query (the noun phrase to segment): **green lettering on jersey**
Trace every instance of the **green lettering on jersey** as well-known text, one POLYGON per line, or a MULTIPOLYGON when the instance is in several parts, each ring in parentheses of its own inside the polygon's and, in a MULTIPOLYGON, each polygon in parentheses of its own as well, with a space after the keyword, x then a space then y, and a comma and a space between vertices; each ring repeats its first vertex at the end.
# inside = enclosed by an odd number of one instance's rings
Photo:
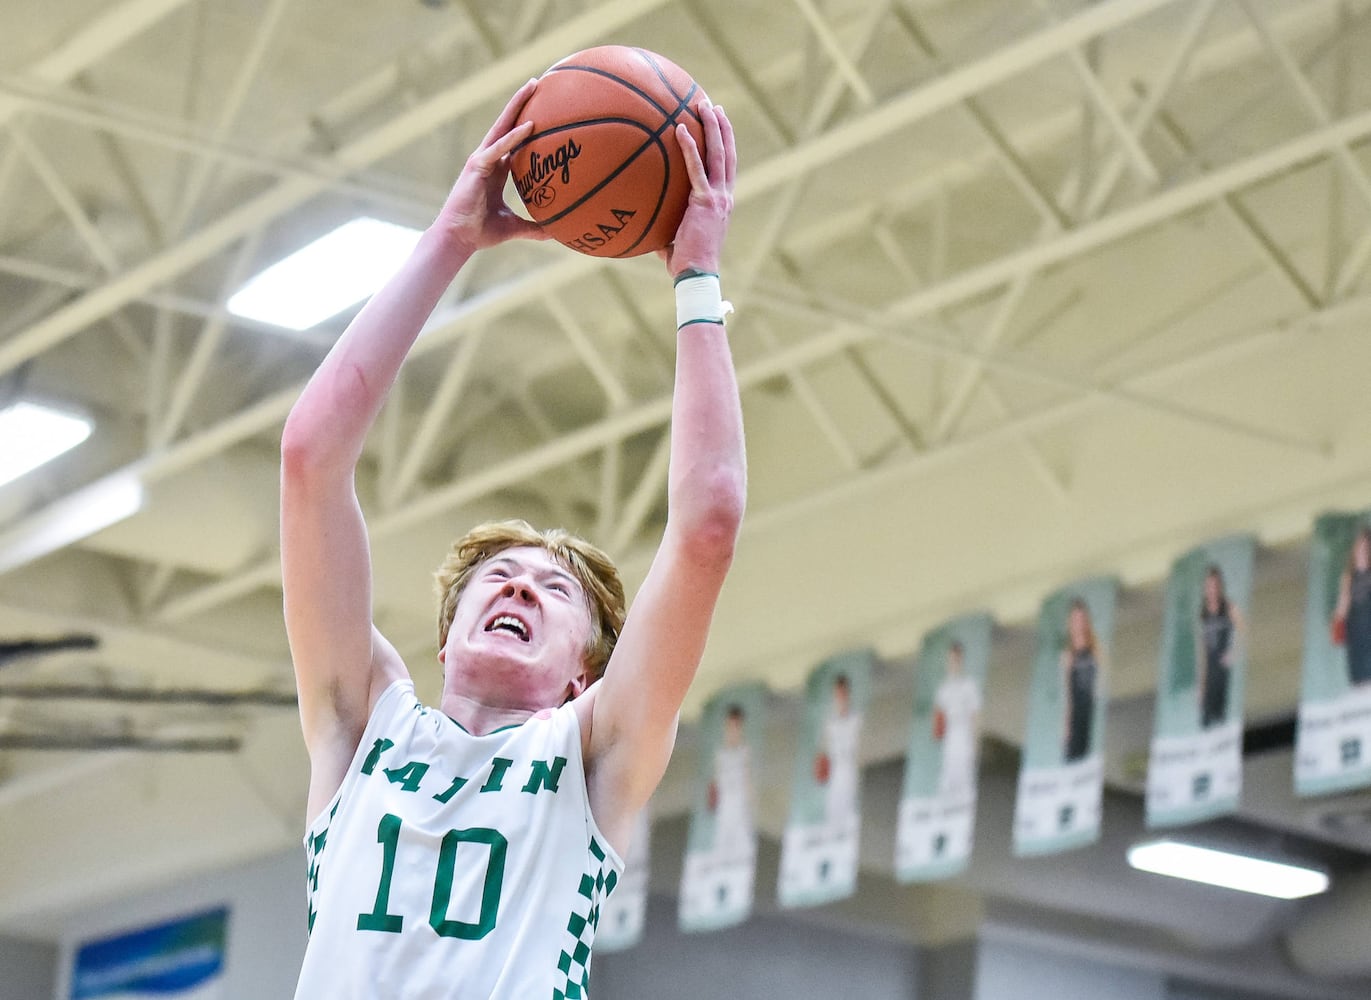
POLYGON ((456 777, 448 788, 444 792, 434 795, 433 799, 445 804, 467 783, 468 779, 464 777, 456 777))
POLYGON ((493 757, 491 764, 491 772, 486 782, 480 789, 481 793, 502 791, 503 781, 506 773, 513 764, 513 760, 500 757, 493 757))
POLYGON ((395 743, 388 739, 382 738, 376 740, 361 768, 361 773, 367 775, 372 774, 383 752, 393 747, 395 743))
POLYGON ((554 793, 558 791, 558 785, 562 771, 568 761, 565 757, 557 756, 550 767, 546 761, 538 760, 531 761, 531 773, 528 781, 521 790, 526 793, 535 794, 543 788, 554 793))
POLYGON ((430 767, 428 763, 411 761, 398 768, 392 768, 383 769, 383 773, 391 783, 400 784, 403 790, 407 792, 417 792, 421 782, 430 767))
POLYGON ((487 828, 474 828, 463 830, 451 830, 442 839, 430 915, 430 925, 440 936, 473 941, 482 939, 494 929, 498 915, 508 843, 505 837, 495 830, 487 828), (474 923, 450 919, 446 914, 450 904, 458 850, 462 843, 485 845, 489 848, 478 919, 474 923))
POLYGON ((382 865, 375 905, 370 913, 359 914, 356 926, 359 931, 374 931, 388 933, 400 933, 403 928, 403 916, 388 913, 388 905, 399 837, 402 824, 401 818, 392 814, 385 814, 378 825, 378 841, 383 847, 382 865))

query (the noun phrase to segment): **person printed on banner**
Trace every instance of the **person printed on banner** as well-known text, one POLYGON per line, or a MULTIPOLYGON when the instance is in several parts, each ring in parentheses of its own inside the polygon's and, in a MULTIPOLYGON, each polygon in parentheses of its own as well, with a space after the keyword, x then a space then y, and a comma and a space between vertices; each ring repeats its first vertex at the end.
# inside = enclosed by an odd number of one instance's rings
POLYGON ((698 289, 715 284, 733 198, 736 151, 731 127, 720 107, 703 107, 704 143, 676 127, 692 190, 684 218, 663 258, 678 290, 666 528, 630 610, 617 569, 603 551, 562 529, 538 530, 517 519, 478 524, 453 544, 435 577, 441 694, 436 707, 419 702, 409 668, 373 622, 372 554, 355 480, 366 438, 425 322, 461 268, 473 257, 509 239, 547 237, 503 201, 512 151, 534 128, 518 118, 538 83, 532 80, 516 92, 464 166, 439 214, 400 269, 354 318, 316 370, 286 420, 281 445, 281 541, 285 623, 297 682, 301 726, 310 761, 306 846, 309 935, 296 994, 301 1000, 460 996, 502 1000, 585 995, 600 906, 620 879, 634 829, 672 754, 682 704, 704 651, 709 625, 736 546, 746 494, 741 403, 720 307, 698 289), (696 282, 694 298, 678 294, 684 281, 696 282))
POLYGON ((745 714, 741 705, 731 704, 725 714, 722 745, 716 750, 714 761, 714 776, 710 786, 710 808, 714 815, 714 838, 713 851, 719 858, 730 859, 749 856, 755 849, 751 749, 746 741, 745 714))
POLYGON ((858 809, 858 747, 862 721, 860 714, 852 711, 850 680, 846 674, 838 673, 833 680, 832 697, 822 730, 823 748, 816 763, 816 777, 824 787, 824 823, 831 829, 843 829, 855 819, 858 809))
POLYGON ((981 703, 981 695, 976 681, 965 673, 965 653, 961 642, 953 642, 949 647, 945 674, 934 695, 934 736, 941 744, 941 765, 938 790, 941 796, 960 801, 970 796, 974 788, 981 703))
POLYGON ((1205 573, 1196 631, 1199 662, 1197 695, 1202 729, 1223 725, 1228 719, 1232 668, 1237 643, 1245 627, 1241 612, 1228 598, 1222 570, 1217 564, 1210 564, 1205 573))
POLYGON ((1071 601, 1067 617, 1066 644, 1060 655, 1064 701, 1062 740, 1064 762, 1069 764, 1083 760, 1090 755, 1097 689, 1102 663, 1088 605, 1078 596, 1071 601))
POLYGON ((1346 658, 1350 684, 1355 687, 1371 683, 1371 527, 1363 526, 1358 530, 1350 549, 1346 566, 1340 578, 1339 590, 1331 627, 1333 642, 1346 647, 1346 658))

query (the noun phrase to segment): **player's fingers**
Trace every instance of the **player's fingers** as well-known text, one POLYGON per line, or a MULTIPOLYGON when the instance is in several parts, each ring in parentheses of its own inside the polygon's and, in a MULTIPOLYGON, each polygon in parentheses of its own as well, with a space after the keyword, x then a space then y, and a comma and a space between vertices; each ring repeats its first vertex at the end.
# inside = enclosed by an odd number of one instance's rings
POLYGON ((727 187, 731 191, 735 182, 737 163, 737 157, 735 135, 732 125, 722 107, 715 105, 715 112, 719 120, 723 145, 724 159, 724 177, 727 187))
POLYGON ((488 131, 480 144, 480 148, 485 149, 512 129, 524 105, 532 94, 537 84, 537 78, 529 80, 515 92, 488 131))
POLYGON ((701 115, 704 133, 705 151, 709 179, 721 185, 725 180, 725 167, 724 144, 719 120, 712 105, 701 115))
POLYGON ((531 122, 524 122, 513 128, 482 151, 483 155, 491 162, 497 162, 511 151, 531 134, 535 125, 531 122))
POLYGON ((535 222, 525 219, 516 216, 511 226, 511 237, 539 241, 544 241, 551 238, 551 234, 535 222))
POLYGON ((677 139, 684 157, 687 174, 691 181, 692 193, 707 194, 709 181, 697 146, 693 137, 684 124, 677 124, 676 129, 677 139))

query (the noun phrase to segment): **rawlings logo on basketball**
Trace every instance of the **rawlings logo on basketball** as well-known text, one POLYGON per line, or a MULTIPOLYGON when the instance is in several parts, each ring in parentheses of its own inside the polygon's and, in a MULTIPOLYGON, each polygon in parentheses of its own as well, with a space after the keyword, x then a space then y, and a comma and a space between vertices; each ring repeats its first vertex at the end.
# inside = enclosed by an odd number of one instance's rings
POLYGON ((550 205, 556 200, 556 191, 550 184, 543 184, 524 197, 525 203, 531 207, 541 209, 550 205))
POLYGON ((560 173, 560 182, 565 185, 570 181, 570 163, 580 155, 581 148, 574 139, 570 139, 549 156, 541 155, 536 151, 530 153, 528 170, 515 178, 516 189, 525 202, 536 207, 543 207, 555 200, 556 192, 547 182, 554 175, 560 173))

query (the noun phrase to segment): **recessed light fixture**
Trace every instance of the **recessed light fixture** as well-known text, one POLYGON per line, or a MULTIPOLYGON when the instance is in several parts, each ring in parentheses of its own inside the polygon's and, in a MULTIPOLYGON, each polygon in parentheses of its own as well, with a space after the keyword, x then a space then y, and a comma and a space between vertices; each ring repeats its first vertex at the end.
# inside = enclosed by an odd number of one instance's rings
POLYGON ((1246 892, 1284 899, 1294 899, 1325 892, 1329 885, 1328 874, 1315 869, 1164 839, 1130 847, 1128 854, 1129 864, 1136 869, 1246 892))
POLYGON ((32 402, 20 401, 0 410, 0 481, 3 485, 48 462, 84 441, 92 431, 91 422, 81 417, 32 402))
POLYGON ((227 307, 231 314, 294 330, 305 330, 370 296, 392 275, 416 245, 421 231, 363 216, 342 225, 256 275, 228 300, 227 307))

